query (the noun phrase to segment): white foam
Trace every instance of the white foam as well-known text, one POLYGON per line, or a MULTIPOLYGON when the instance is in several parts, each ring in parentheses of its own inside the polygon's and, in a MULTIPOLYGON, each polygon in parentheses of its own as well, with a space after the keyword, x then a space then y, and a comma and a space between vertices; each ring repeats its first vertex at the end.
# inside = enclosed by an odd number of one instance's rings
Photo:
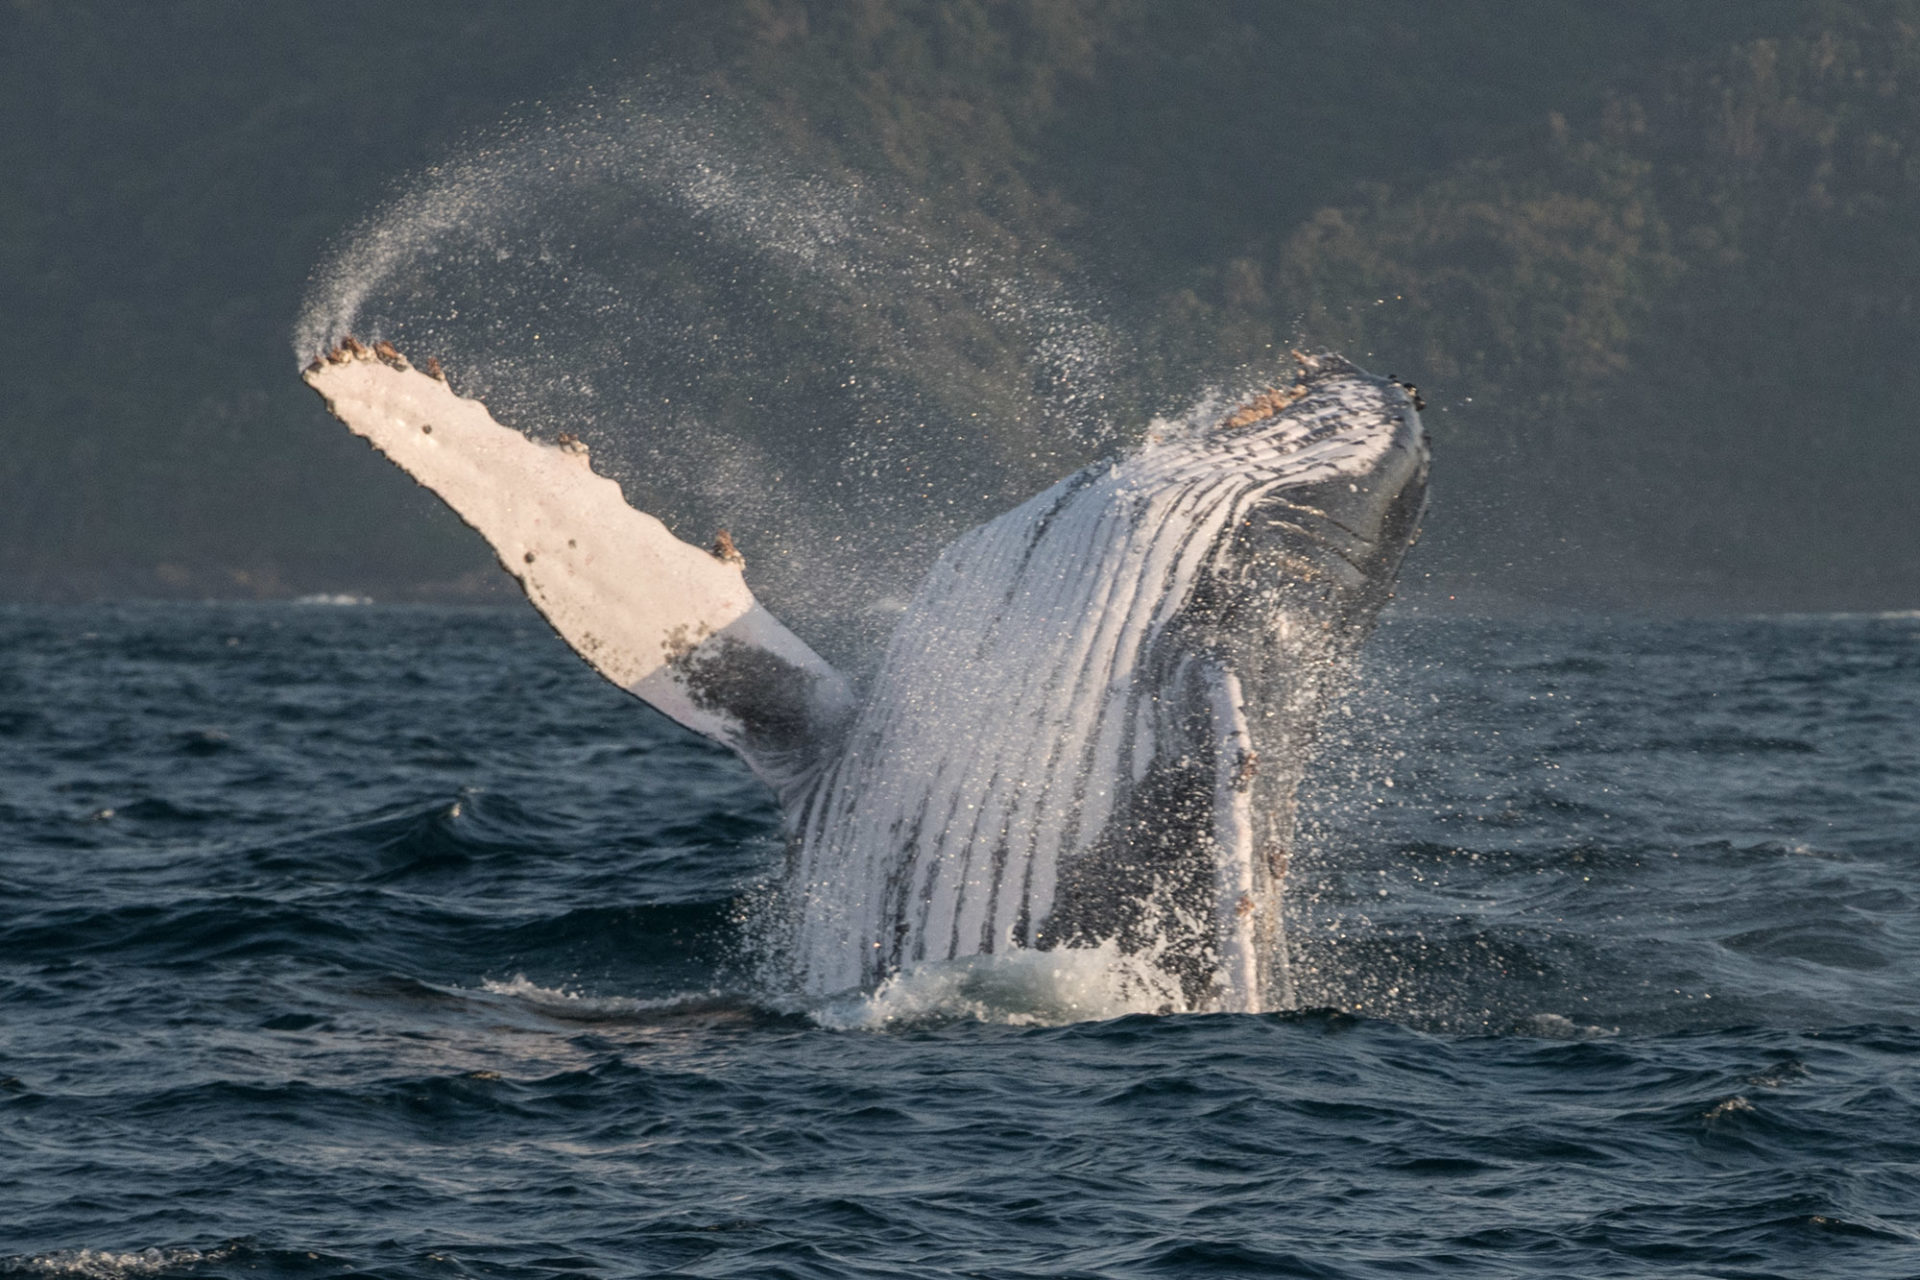
POLYGON ((141 1250, 121 1252, 84 1248, 0 1259, 0 1272, 30 1274, 54 1277, 78 1277, 84 1280, 117 1280, 121 1277, 148 1275, 218 1260, 230 1255, 232 1249, 199 1250, 188 1248, 167 1248, 149 1247, 141 1250))
POLYGON ((642 998, 623 996, 596 996, 562 987, 541 986, 521 974, 510 979, 482 981, 481 990, 490 995, 506 997, 549 1016, 578 1020, 616 1019, 673 1010, 707 1003, 719 998, 718 992, 683 993, 657 998, 642 998))
POLYGON ((375 602, 369 596, 346 593, 315 593, 295 598, 291 603, 301 606, 350 607, 371 605, 375 602))
POLYGON ((1179 987, 1146 960, 1124 954, 1112 943, 1096 948, 1019 951, 908 965, 869 994, 830 1000, 811 1012, 815 1022, 835 1030, 881 1030, 957 1021, 974 1021, 1015 1026, 1048 1026, 1109 1019, 1130 1015, 1186 1012, 1179 987))
POLYGON ((1519 1034, 1546 1039, 1583 1040, 1605 1038, 1618 1033, 1618 1028, 1609 1029, 1594 1025, 1578 1023, 1562 1014, 1543 1012, 1534 1014, 1520 1020, 1515 1029, 1519 1034))
POLYGON ((1742 1113, 1752 1113, 1756 1111, 1755 1107, 1745 1096, 1735 1096, 1722 1101, 1702 1115, 1709 1123, 1742 1113))

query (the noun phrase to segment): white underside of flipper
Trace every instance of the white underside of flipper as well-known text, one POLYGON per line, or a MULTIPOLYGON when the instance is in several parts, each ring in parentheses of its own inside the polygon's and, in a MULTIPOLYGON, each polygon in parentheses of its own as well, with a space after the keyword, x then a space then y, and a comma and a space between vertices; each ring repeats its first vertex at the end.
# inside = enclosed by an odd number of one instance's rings
POLYGON ((853 697, 843 677, 757 603, 738 561, 681 542, 659 520, 628 505, 617 482, 593 472, 582 444, 540 444, 495 421, 482 403, 457 396, 444 381, 417 370, 382 344, 380 359, 349 339, 347 348, 309 366, 305 377, 336 417, 440 498, 485 538, 543 616, 596 671, 674 719, 737 750, 762 779, 784 796, 807 780, 853 710, 853 697))
POLYGON ((1207 684, 1215 766, 1213 832, 1215 846, 1215 930, 1220 952, 1216 1009, 1234 1012, 1258 1012, 1266 995, 1260 965, 1260 911, 1277 912, 1278 902, 1261 902, 1261 886, 1255 875, 1254 860, 1257 837, 1251 794, 1251 772, 1257 758, 1245 713, 1245 699, 1239 675, 1229 669, 1210 671, 1207 684))

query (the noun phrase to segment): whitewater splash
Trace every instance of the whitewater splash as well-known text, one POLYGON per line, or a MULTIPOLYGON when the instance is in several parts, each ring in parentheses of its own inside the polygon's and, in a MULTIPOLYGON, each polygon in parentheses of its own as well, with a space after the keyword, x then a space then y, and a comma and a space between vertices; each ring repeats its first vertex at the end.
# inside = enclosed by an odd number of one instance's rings
POLYGON ((1160 1009, 1259 1010, 1288 999, 1280 898, 1293 837, 1295 795, 1324 705, 1385 601, 1424 504, 1428 449, 1412 395, 1333 356, 1302 357, 1298 380, 1216 420, 1196 419, 1127 455, 1087 468, 959 539, 938 560, 899 620, 879 671, 862 690, 768 612, 745 585, 745 559, 723 530, 708 551, 681 542, 592 469, 578 439, 534 443, 380 341, 371 349, 350 338, 305 371, 334 414, 438 495, 483 535, 559 634, 605 677, 687 726, 733 748, 780 798, 792 851, 787 891, 793 981, 810 996, 880 988, 899 973, 976 957, 1075 950, 1126 958, 1160 1009))
POLYGON ((832 1030, 897 1030, 967 1021, 1013 1026, 1046 1026, 1185 1010, 1183 992, 1148 959, 1130 955, 1111 943, 1101 947, 1016 952, 910 965, 886 978, 876 988, 794 1001, 775 994, 768 1004, 713 990, 646 999, 592 995, 577 990, 539 985, 522 975, 482 983, 484 997, 505 999, 530 1012, 562 1022, 649 1024, 797 1015, 832 1030))
POLYGON ((809 1011, 814 1021, 833 1030, 887 1030, 926 1026, 962 1020, 1014 1026, 1048 1026, 1185 1010, 1184 992, 1151 959, 1129 954, 1111 941, 1099 947, 1013 952, 915 964, 887 976, 873 991, 826 1000, 809 1011))

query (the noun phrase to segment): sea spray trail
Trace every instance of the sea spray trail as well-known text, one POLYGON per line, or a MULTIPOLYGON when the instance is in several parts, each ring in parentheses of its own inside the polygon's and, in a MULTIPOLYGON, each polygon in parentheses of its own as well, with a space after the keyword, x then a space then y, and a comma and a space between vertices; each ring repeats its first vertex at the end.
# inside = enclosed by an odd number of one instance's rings
POLYGON ((149 605, 0 609, 0 768, 8 780, 0 886, 0 1273, 27 1276, 734 1274, 1303 1274, 1911 1276, 1920 1244, 1920 991, 1918 987, 1920 619, 1480 621, 1389 614, 1307 785, 1290 941, 1302 1000, 1363 1011, 1086 1021, 1088 989, 1041 971, 911 973, 862 1004, 794 1008, 757 990, 735 944, 741 911, 782 860, 774 813, 744 769, 603 685, 525 612, 387 607, 149 605))
POLYGON ((766 149, 733 110, 645 84, 557 110, 534 109, 405 183, 388 205, 346 236, 316 272, 293 341, 301 364, 349 332, 386 338, 449 369, 461 393, 484 399, 499 418, 537 436, 581 435, 637 504, 702 546, 717 526, 731 529, 754 560, 757 587, 771 606, 839 664, 858 671, 884 641, 893 613, 941 545, 1120 442, 1128 424, 1111 411, 1132 354, 1075 284, 1056 279, 1033 253, 979 241, 922 203, 890 195, 883 180, 853 174, 821 175, 766 149))

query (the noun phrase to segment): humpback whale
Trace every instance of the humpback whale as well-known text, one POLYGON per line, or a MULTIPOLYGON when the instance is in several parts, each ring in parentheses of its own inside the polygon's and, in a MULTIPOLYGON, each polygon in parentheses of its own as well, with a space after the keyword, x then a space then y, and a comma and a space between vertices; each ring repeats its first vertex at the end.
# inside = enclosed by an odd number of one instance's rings
POLYGON ((1222 416, 1082 470, 958 539, 939 556, 898 621, 879 668, 859 689, 765 609, 746 586, 746 561, 723 530, 711 551, 682 542, 594 470, 583 442, 536 443, 453 391, 435 361, 422 373, 389 344, 345 340, 304 372, 335 416, 440 498, 484 537, 553 628, 600 674, 685 726, 732 748, 779 799, 786 830, 793 979, 812 996, 873 987, 907 966, 1029 949, 1111 948, 1164 979, 1167 1008, 1256 1012, 1288 1001, 1281 905, 1299 788, 1321 716, 1387 597, 1424 511, 1429 451, 1411 387, 1370 375, 1335 354, 1300 355, 1297 379, 1222 416))

